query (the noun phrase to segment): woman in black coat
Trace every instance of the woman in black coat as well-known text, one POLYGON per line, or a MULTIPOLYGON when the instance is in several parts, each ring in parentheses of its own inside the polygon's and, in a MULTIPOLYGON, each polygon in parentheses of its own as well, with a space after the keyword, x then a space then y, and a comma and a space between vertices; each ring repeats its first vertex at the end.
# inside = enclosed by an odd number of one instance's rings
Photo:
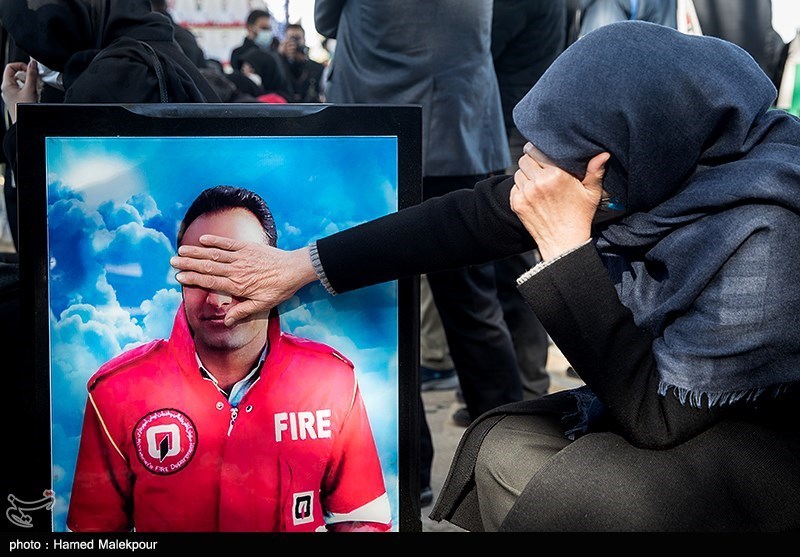
POLYGON ((640 21, 606 25, 568 47, 513 111, 515 123, 530 144, 514 178, 501 176, 318 240, 307 248, 285 252, 213 237, 204 239, 207 248, 182 248, 173 262, 180 282, 228 292, 248 299, 228 310, 227 324, 284 300, 305 284, 318 279, 333 293, 414 274, 492 260, 538 247, 544 261, 517 279, 519 289, 586 386, 507 406, 484 413, 465 432, 431 517, 472 530, 531 531, 775 531, 800 529, 800 429, 796 420, 800 374, 800 161, 800 121, 787 113, 770 109, 777 93, 771 81, 743 49, 720 39, 685 35, 664 26, 640 21))

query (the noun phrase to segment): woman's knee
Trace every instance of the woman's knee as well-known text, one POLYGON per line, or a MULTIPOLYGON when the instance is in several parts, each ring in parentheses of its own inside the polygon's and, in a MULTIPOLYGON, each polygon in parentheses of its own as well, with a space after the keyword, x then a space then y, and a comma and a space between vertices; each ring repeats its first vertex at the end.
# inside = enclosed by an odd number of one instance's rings
POLYGON ((489 431, 481 444, 475 463, 475 478, 481 515, 486 530, 497 530, 505 517, 533 475, 554 455, 569 443, 557 421, 548 417, 536 416, 506 416, 489 431))

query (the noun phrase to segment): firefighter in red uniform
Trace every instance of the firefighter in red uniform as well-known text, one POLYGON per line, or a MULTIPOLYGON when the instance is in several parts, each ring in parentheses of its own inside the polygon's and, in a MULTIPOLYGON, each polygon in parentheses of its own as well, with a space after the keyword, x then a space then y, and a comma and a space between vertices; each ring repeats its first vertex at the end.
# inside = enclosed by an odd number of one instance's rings
MULTIPOLYGON (((228 305, 247 302, 222 293, 186 286, 169 340, 156 340, 122 354, 105 364, 88 382, 89 392, 67 523, 72 531, 388 531, 391 527, 391 512, 374 438, 351 362, 331 347, 281 332, 277 311, 228 327, 223 320, 228 305)), ((276 229, 271 213, 262 199, 249 190, 220 186, 204 191, 188 209, 178 236, 178 245, 199 245, 202 233, 276 244, 276 229)))

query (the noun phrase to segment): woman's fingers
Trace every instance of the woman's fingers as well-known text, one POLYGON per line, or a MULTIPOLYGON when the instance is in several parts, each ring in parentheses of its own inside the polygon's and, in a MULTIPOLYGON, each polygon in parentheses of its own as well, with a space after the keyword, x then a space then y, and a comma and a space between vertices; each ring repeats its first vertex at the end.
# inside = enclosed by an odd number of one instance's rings
POLYGON ((609 152, 604 152, 597 155, 590 160, 588 164, 585 176, 582 182, 586 188, 599 196, 602 192, 602 185, 605 172, 605 166, 611 156, 609 152))
POLYGON ((200 236, 200 243, 207 247, 215 247, 227 251, 236 251, 241 249, 246 246, 246 242, 230 238, 207 234, 200 236))
POLYGON ((555 166, 553 162, 543 153, 531 143, 527 142, 523 148, 524 153, 529 157, 536 162, 538 166, 542 168, 550 166, 555 166))
POLYGON ((226 265, 229 261, 216 260, 212 257, 201 257, 194 255, 188 250, 180 253, 183 255, 173 256, 170 260, 170 265, 180 271, 192 271, 205 274, 226 277, 226 272, 230 267, 226 265))
POLYGON ((226 313, 224 320, 225 325, 229 327, 241 320, 246 318, 249 316, 264 310, 266 305, 252 300, 245 300, 237 304, 232 305, 226 313))
POLYGON ((13 85, 18 87, 15 81, 16 79, 16 74, 19 72, 25 72, 27 67, 26 63, 18 62, 13 62, 6 65, 4 71, 3 79, 3 83, 4 87, 13 85))
POLYGON ((38 78, 39 74, 38 65, 35 60, 31 60, 27 65, 26 72, 26 80, 23 89, 28 89, 31 93, 35 92, 38 84, 38 78))
POLYGON ((176 280, 183 286, 199 287, 208 290, 230 292, 232 287, 231 281, 227 278, 216 276, 203 274, 199 272, 189 271, 181 271, 176 274, 176 280))
POLYGON ((184 259, 202 260, 217 261, 223 263, 229 263, 235 261, 237 255, 233 252, 214 248, 190 245, 184 245, 179 247, 178 254, 181 259, 178 263, 184 264, 184 259))

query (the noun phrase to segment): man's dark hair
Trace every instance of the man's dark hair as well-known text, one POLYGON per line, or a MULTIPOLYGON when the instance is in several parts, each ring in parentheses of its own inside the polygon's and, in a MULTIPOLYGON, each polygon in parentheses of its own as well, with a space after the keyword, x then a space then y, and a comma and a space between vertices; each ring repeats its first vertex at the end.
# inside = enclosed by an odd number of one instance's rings
POLYGON ((167 0, 150 0, 151 8, 154 11, 167 14, 168 11, 167 0))
POLYGON ((302 32, 302 33, 305 37, 305 30, 301 24, 295 23, 290 23, 285 26, 285 32, 291 29, 296 29, 302 32))
POLYGON ((271 16, 267 11, 259 9, 251 11, 248 16, 246 22, 247 25, 251 25, 255 24, 258 19, 265 17, 270 18, 271 16))
POLYGON ((277 242, 277 231, 273 216, 269 208, 263 198, 253 191, 242 188, 220 185, 205 190, 194 200, 188 209, 181 223, 177 238, 177 245, 180 246, 186 230, 197 218, 204 214, 213 213, 235 208, 243 208, 251 212, 259 221, 264 231, 269 245, 276 246, 277 242))

